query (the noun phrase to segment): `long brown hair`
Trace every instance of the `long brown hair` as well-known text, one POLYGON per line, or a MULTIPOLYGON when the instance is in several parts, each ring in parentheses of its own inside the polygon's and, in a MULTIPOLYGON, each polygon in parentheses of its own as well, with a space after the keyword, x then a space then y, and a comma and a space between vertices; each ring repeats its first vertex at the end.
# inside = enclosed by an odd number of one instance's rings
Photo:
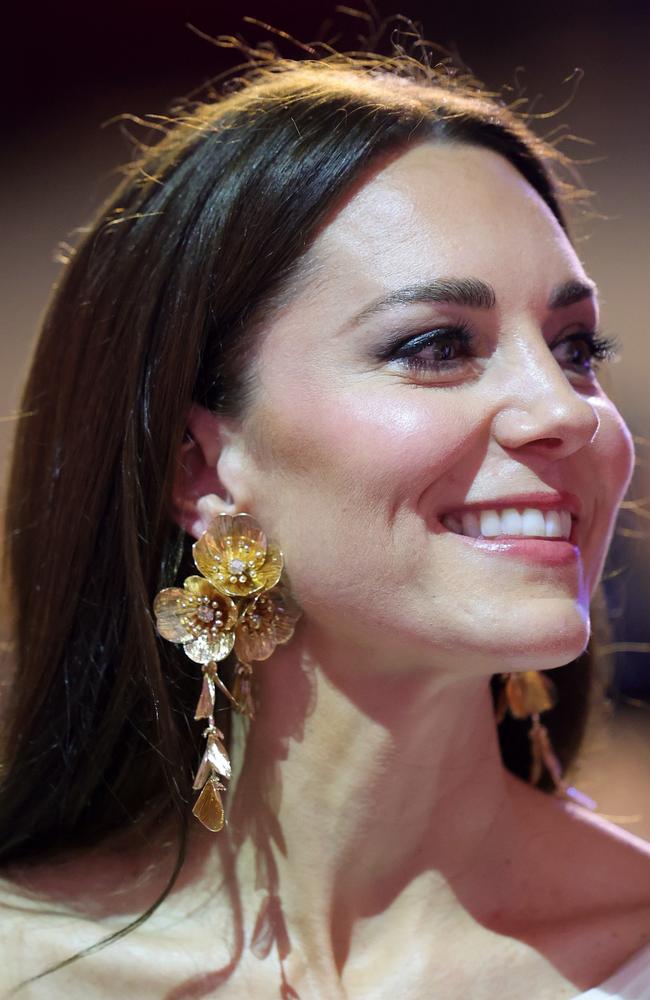
MULTIPOLYGON (((234 90, 172 111, 157 143, 142 147, 113 195, 91 222, 61 276, 46 315, 23 396, 8 488, 4 561, 9 588, 15 669, 6 715, 0 795, 0 862, 37 861, 54 851, 91 845, 126 826, 177 815, 180 832, 179 870, 199 735, 191 718, 197 682, 182 653, 156 638, 151 611, 153 596, 188 570, 189 539, 169 517, 171 485, 189 408, 195 400, 221 414, 240 414, 247 406, 249 364, 260 319, 274 309, 317 229, 351 184, 381 154, 421 141, 468 143, 494 150, 509 160, 541 196, 565 231, 569 230, 561 202, 581 192, 561 175, 572 163, 552 145, 535 137, 523 113, 487 91, 466 72, 451 72, 444 62, 434 67, 401 54, 395 57, 333 55, 299 62, 278 59, 253 66, 234 90)), ((566 769, 578 753, 587 715, 592 674, 591 650, 552 674, 560 695, 558 707, 544 716, 559 758, 566 769)), ((507 719, 499 729, 504 766, 526 778, 530 763, 526 724, 507 719)))

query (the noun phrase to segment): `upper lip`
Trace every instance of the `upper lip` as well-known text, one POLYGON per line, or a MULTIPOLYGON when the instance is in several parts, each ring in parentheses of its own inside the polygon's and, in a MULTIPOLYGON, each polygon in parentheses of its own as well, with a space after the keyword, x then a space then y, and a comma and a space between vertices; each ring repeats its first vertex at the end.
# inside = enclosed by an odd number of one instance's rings
POLYGON ((541 491, 516 494, 470 501, 448 508, 440 513, 441 518, 449 514, 456 514, 473 510, 496 510, 514 507, 527 507, 551 510, 566 510, 576 518, 579 518, 582 510, 582 502, 578 496, 567 491, 555 492, 541 491))

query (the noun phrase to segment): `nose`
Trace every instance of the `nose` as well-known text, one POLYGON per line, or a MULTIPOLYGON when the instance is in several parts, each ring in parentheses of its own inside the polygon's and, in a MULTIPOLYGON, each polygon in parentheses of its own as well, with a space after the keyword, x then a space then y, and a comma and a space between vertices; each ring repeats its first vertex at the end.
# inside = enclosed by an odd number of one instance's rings
POLYGON ((530 452, 554 459, 566 457, 592 442, 599 428, 598 412, 585 393, 588 383, 584 377, 573 383, 539 334, 533 343, 532 338, 521 344, 507 363, 507 372, 501 374, 499 408, 493 420, 493 436, 504 448, 515 449, 525 448, 530 452))

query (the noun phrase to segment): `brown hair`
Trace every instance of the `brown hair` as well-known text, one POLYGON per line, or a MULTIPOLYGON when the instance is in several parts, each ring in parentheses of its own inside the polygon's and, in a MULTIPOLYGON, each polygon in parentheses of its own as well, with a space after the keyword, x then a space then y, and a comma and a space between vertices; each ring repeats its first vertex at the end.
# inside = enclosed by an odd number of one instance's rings
MULTIPOLYGON (((238 414, 246 408, 248 364, 260 315, 273 309, 323 220, 361 172, 381 154, 421 140, 467 143, 495 150, 510 161, 542 197, 566 232, 568 225, 559 201, 582 193, 559 175, 571 162, 553 146, 533 136, 524 115, 481 87, 471 76, 407 57, 333 56, 297 62, 277 59, 251 67, 237 90, 176 109, 167 119, 159 142, 142 148, 113 195, 97 214, 64 270, 46 315, 23 396, 8 490, 5 577, 9 580, 16 669, 8 703, 0 797, 0 860, 40 860, 52 851, 87 846, 128 825, 177 814, 181 833, 178 863, 167 892, 180 868, 200 731, 191 721, 197 678, 180 650, 156 638, 151 609, 154 594, 190 570, 189 539, 170 518, 170 490, 188 412, 194 399, 221 414, 238 414)), ((558 706, 544 717, 563 767, 574 761, 584 732, 592 674, 591 650, 552 675, 560 694, 558 706)), ((507 718, 499 728, 504 765, 525 778, 531 765, 526 724, 507 718)), ((551 790, 547 775, 539 786, 551 790)))

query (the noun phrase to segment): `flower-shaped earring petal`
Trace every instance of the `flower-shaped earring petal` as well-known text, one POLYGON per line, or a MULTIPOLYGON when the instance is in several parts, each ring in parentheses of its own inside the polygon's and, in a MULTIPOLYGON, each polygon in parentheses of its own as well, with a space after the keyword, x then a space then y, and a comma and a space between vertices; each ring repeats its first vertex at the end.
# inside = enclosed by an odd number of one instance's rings
POLYGON ((198 569, 221 594, 236 597, 244 597, 274 587, 280 579, 283 566, 282 553, 277 545, 269 541, 255 520, 248 514, 229 515, 221 513, 193 546, 193 557, 198 569))
POLYGON ((231 599, 217 591, 208 580, 198 576, 190 576, 184 582, 183 588, 166 588, 156 596, 154 603, 158 631, 161 636, 173 642, 182 643, 187 656, 195 662, 203 664, 224 659, 231 651, 235 642, 234 628, 237 621, 237 607, 231 599))
POLYGON ((272 590, 255 596, 248 602, 240 613, 240 618, 236 629, 235 652, 239 659, 245 662, 267 659, 273 652, 278 644, 286 643, 293 635, 296 624, 300 616, 300 609, 284 587, 278 586, 272 590))

